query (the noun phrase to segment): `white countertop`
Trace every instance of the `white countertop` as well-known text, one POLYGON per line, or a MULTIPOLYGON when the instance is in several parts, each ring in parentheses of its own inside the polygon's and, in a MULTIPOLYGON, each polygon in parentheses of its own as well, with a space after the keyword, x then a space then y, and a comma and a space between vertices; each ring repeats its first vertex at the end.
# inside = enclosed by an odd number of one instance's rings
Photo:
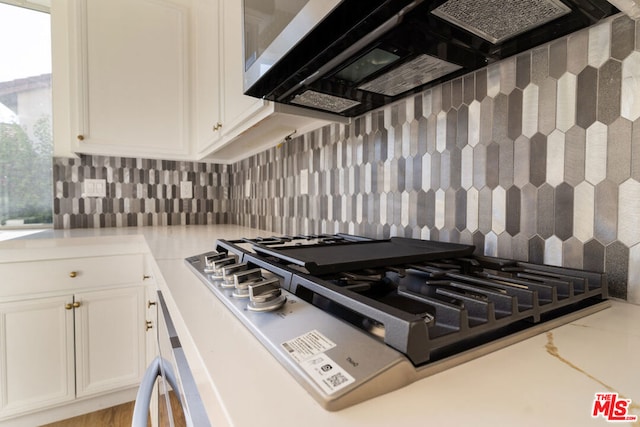
POLYGON ((161 289, 169 297, 167 302, 213 425, 260 426, 396 426, 400 425, 475 426, 515 425, 522 426, 584 426, 609 424, 601 417, 594 420, 591 416, 595 393, 614 392, 632 401, 630 414, 640 415, 640 307, 615 300, 610 308, 416 382, 401 389, 337 412, 329 412, 321 408, 288 373, 224 307, 185 265, 184 258, 212 250, 216 239, 271 235, 254 229, 229 225, 217 225, 45 231, 28 237, 35 238, 142 234, 164 278, 157 278, 161 289))

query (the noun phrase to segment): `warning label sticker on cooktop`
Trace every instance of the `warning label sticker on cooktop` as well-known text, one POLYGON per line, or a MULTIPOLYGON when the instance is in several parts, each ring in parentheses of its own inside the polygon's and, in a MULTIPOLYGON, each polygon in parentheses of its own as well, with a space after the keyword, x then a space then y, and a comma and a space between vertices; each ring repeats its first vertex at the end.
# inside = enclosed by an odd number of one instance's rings
POLYGON ((300 366, 323 390, 326 394, 332 394, 356 381, 347 371, 324 353, 337 345, 315 329, 303 335, 282 343, 282 346, 300 366))
POLYGON ((291 357, 299 363, 312 357, 318 354, 323 353, 332 348, 336 347, 336 344, 315 329, 303 335, 282 343, 282 347, 289 353, 291 357))

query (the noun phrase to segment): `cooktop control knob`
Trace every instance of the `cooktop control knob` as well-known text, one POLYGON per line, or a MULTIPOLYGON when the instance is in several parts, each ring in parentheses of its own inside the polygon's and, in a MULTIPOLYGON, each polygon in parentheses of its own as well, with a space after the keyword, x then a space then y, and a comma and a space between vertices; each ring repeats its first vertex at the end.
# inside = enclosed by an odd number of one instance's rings
POLYGON ((227 257, 212 261, 211 266, 211 272, 213 280, 223 280, 223 268, 226 266, 232 265, 237 263, 237 256, 233 255, 227 257))
POLYGON ((247 270, 248 266, 247 263, 239 263, 237 264, 233 264, 227 265, 222 268, 222 279, 218 286, 224 288, 235 288, 235 274, 247 270))
POLYGON ((286 301, 286 296, 283 295, 280 286, 279 278, 272 278, 249 285, 249 296, 250 300, 247 308, 252 311, 264 312, 265 311, 274 311, 282 307, 286 301))
POLYGON ((254 283, 256 283, 263 280, 261 269, 256 268, 249 270, 241 271, 235 274, 234 275, 234 283, 235 289, 232 295, 237 298, 249 298, 249 286, 254 283))
POLYGON ((224 253, 213 252, 208 254, 204 257, 205 266, 204 267, 204 272, 207 273, 213 273, 214 271, 214 267, 213 263, 218 260, 229 257, 228 256, 228 255, 224 253))

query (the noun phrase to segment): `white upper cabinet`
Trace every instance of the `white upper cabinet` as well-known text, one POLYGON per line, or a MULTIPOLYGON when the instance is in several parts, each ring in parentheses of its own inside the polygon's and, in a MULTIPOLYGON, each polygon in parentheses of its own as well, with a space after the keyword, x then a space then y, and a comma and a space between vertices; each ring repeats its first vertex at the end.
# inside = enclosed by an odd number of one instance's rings
POLYGON ((75 60, 78 72, 75 113, 72 126, 76 131, 75 152, 138 156, 158 158, 188 158, 190 154, 189 127, 190 90, 189 83, 190 10, 187 4, 164 0, 79 0, 75 9, 78 34, 74 44, 78 54, 75 60))
POLYGON ((197 135, 196 148, 196 158, 227 163, 235 161, 252 154, 265 148, 265 142, 273 144, 273 140, 281 140, 287 135, 295 131, 295 124, 290 123, 280 127, 274 136, 268 128, 268 120, 275 112, 273 104, 264 100, 243 95, 243 49, 242 26, 242 2, 237 0, 194 0, 193 6, 194 10, 195 70, 194 96, 196 100, 195 113, 195 123, 197 135))
POLYGON ((242 1, 235 0, 58 0, 52 4, 54 119, 55 156, 64 156, 79 153, 119 156, 232 163, 283 141, 285 137, 294 133, 298 135, 340 118, 320 113, 309 116, 309 112, 243 95, 243 60, 242 1))
POLYGON ((344 122, 349 120, 338 116, 317 112, 313 112, 244 95, 243 80, 244 65, 243 60, 243 29, 242 2, 237 0, 219 0, 220 26, 220 47, 222 55, 220 88, 221 110, 218 133, 220 134, 216 142, 209 147, 207 151, 199 153, 201 158, 212 161, 230 163, 237 161, 283 142, 286 137, 292 135, 298 136, 336 120, 344 122))
POLYGON ((194 0, 192 13, 194 25, 194 50, 193 88, 194 109, 193 124, 195 139, 195 155, 208 152, 214 144, 220 140, 222 134, 220 130, 222 125, 222 108, 221 63, 220 59, 222 30, 219 24, 220 20, 220 2, 216 0, 194 0))

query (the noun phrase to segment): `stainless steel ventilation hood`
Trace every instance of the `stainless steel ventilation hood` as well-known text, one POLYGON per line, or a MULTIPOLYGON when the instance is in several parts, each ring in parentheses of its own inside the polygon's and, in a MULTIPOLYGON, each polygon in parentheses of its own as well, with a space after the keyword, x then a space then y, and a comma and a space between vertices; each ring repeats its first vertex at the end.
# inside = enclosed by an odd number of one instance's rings
POLYGON ((600 20, 619 12, 611 3, 629 3, 629 10, 635 10, 638 0, 559 0, 372 0, 364 1, 348 0, 244 0, 245 94, 277 102, 348 117, 352 117, 480 68, 594 24, 600 20))

